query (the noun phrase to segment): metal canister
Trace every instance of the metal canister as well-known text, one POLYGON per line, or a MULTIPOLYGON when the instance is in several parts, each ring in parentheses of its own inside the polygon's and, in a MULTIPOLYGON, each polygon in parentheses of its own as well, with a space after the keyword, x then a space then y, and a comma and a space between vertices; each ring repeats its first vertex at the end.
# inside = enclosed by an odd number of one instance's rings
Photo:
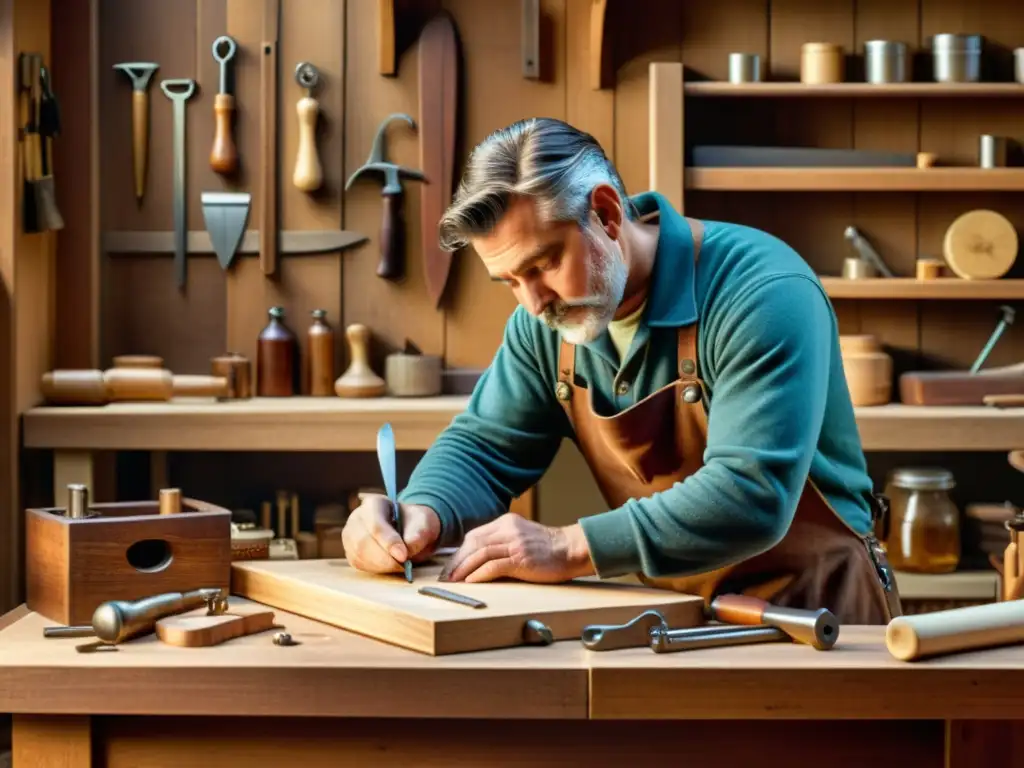
POLYGON ((979 167, 988 169, 1005 167, 1007 164, 1007 138, 988 134, 979 136, 979 167))
POLYGON ((981 59, 983 38, 979 35, 945 33, 936 35, 932 38, 933 66, 933 79, 937 82, 951 83, 966 82, 979 82, 981 75, 981 59))
POLYGON ((878 84, 907 82, 910 78, 909 71, 909 65, 908 46, 903 42, 883 40, 870 40, 865 43, 865 78, 868 83, 878 84))
POLYGON ((1015 81, 1018 83, 1024 84, 1024 48, 1018 48, 1014 50, 1014 61, 1015 81))
POLYGON ((729 54, 728 62, 729 82, 734 84, 760 82, 761 76, 760 58, 758 54, 735 52, 729 54))
POLYGON ((89 501, 88 498, 88 489, 86 485, 74 483, 67 486, 68 495, 67 512, 67 517, 75 519, 80 519, 88 516, 89 501))

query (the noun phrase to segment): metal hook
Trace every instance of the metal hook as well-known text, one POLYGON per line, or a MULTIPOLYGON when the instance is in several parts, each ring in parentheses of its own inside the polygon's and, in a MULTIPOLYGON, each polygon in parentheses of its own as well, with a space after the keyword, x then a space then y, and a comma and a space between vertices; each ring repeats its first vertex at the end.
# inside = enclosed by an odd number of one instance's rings
POLYGON ((212 49, 213 58, 220 63, 225 63, 233 58, 237 49, 237 45, 234 39, 229 36, 222 35, 213 42, 212 49), (227 44, 227 53, 222 56, 219 54, 218 50, 223 44, 227 44))

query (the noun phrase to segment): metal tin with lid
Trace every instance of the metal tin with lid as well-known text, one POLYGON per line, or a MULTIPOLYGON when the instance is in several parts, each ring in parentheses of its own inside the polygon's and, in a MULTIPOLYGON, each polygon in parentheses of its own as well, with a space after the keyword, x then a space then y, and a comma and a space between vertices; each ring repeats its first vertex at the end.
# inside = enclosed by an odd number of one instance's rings
POLYGON ((983 45, 983 39, 980 35, 946 33, 935 35, 932 39, 933 79, 937 82, 951 83, 964 82, 978 82, 981 77, 981 61, 983 45))
POLYGON ((910 78, 909 73, 909 58, 907 45, 903 42, 886 40, 870 40, 865 43, 865 81, 874 84, 899 83, 907 82, 910 78))

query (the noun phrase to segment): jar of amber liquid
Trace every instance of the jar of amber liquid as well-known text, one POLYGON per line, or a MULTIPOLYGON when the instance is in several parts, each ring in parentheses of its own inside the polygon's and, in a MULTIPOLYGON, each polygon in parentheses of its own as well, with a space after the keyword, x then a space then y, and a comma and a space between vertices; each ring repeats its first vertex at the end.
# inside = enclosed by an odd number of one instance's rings
POLYGON ((960 530, 959 511, 948 494, 956 486, 951 472, 940 468, 903 468, 893 472, 885 489, 890 502, 890 521, 886 549, 888 560, 895 570, 922 573, 944 573, 956 570, 960 556, 960 530))

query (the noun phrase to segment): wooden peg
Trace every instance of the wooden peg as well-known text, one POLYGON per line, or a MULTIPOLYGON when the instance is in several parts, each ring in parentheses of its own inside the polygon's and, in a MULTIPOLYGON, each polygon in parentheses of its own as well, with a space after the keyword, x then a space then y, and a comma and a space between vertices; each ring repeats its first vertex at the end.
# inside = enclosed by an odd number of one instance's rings
POLYGON ((181 491, 177 488, 165 488, 160 490, 159 495, 159 515, 179 514, 182 510, 181 503, 181 491))
POLYGON ((302 191, 311 192, 320 188, 323 180, 322 166, 318 154, 315 138, 316 127, 319 114, 319 103, 311 96, 319 78, 319 74, 316 68, 307 62, 300 62, 296 69, 295 77, 300 86, 306 89, 306 95, 297 102, 296 108, 299 124, 299 141, 293 177, 293 185, 302 191))
POLYGON ((386 384, 383 378, 374 373, 369 363, 369 343, 370 333, 368 328, 361 324, 352 324, 345 330, 349 349, 350 365, 343 375, 335 381, 335 392, 340 397, 380 397, 386 393, 386 384))

